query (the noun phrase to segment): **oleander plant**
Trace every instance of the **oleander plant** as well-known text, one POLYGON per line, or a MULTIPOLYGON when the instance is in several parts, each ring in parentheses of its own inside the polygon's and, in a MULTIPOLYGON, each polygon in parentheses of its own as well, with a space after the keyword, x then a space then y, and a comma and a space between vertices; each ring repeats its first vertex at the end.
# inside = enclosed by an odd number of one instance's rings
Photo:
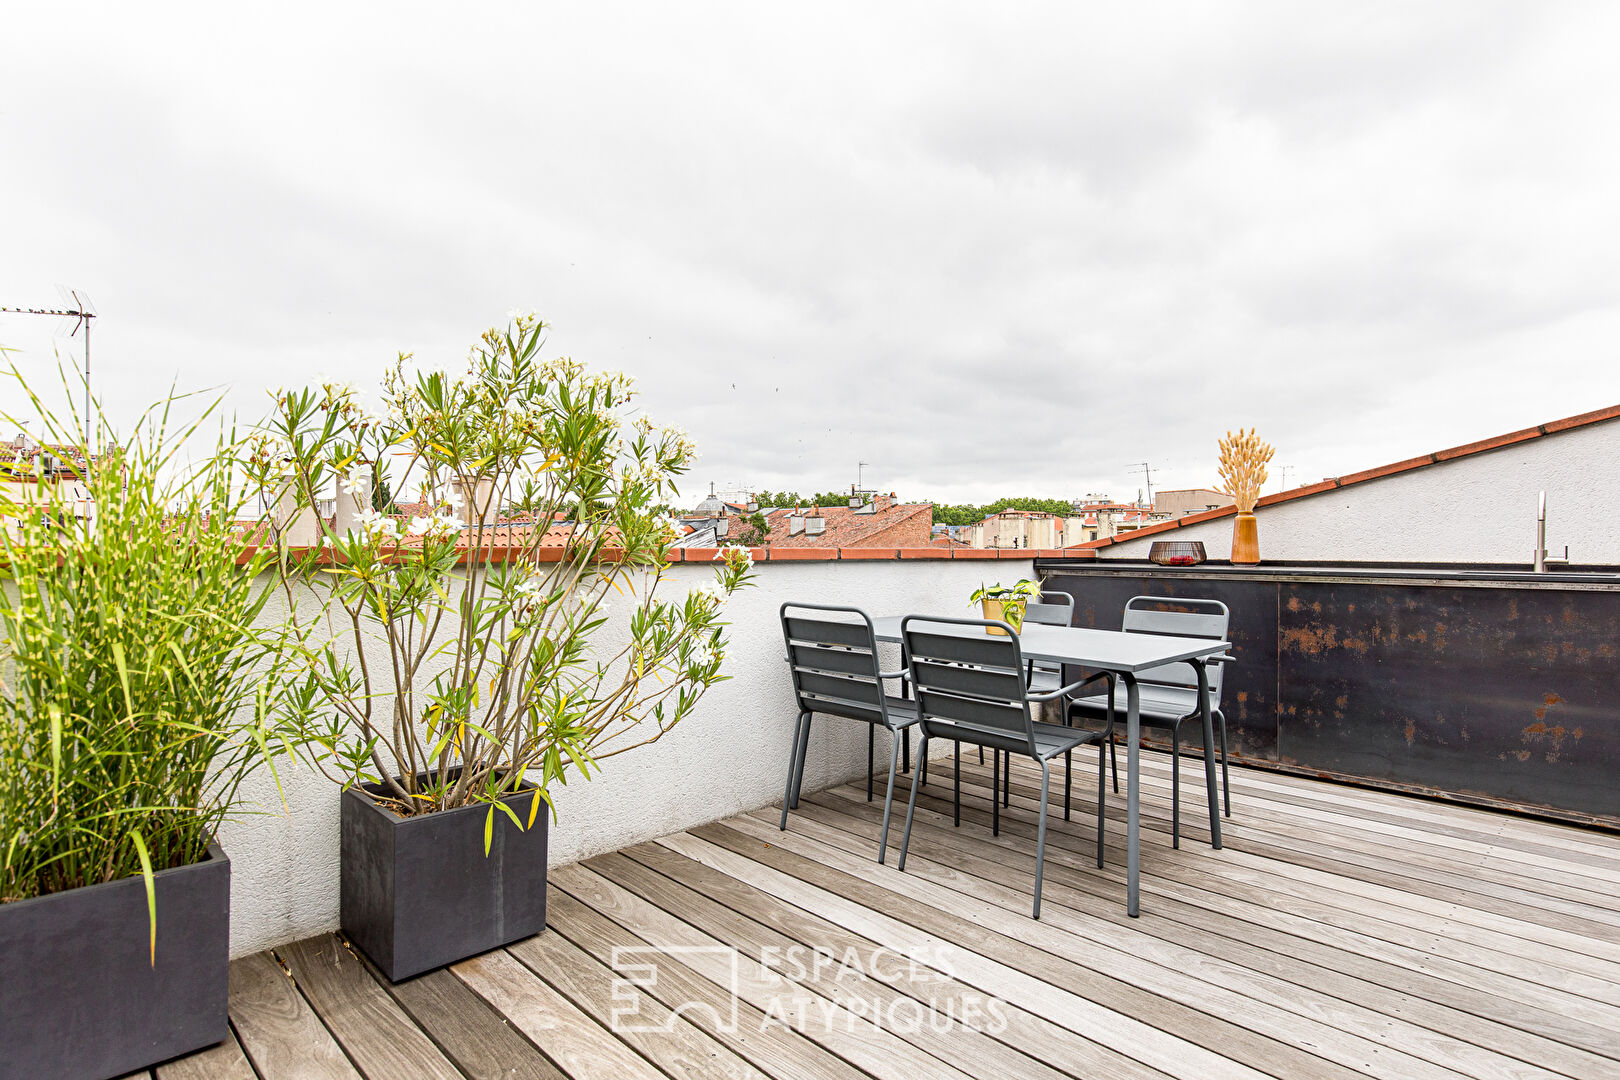
POLYGON ((526 828, 570 776, 591 777, 606 759, 655 741, 673 729, 724 676, 726 598, 749 583, 753 565, 745 548, 726 549, 715 563, 713 583, 668 597, 666 570, 680 524, 663 512, 696 451, 686 434, 633 413, 634 388, 622 374, 594 372, 571 359, 541 359, 546 325, 529 313, 483 334, 464 362, 445 370, 424 369, 403 354, 384 375, 374 412, 353 387, 333 383, 280 392, 243 465, 277 511, 270 535, 302 673, 286 716, 313 745, 315 765, 341 786, 365 785, 402 817, 486 804, 485 846, 497 811, 526 828), (507 805, 514 793, 529 791, 526 822, 507 805), (384 482, 407 513, 392 513, 377 493, 384 482))

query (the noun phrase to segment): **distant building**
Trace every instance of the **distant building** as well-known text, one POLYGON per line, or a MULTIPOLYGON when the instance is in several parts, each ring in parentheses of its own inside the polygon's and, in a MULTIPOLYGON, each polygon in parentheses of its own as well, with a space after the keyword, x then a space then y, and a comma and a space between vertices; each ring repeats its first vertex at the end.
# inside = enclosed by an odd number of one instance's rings
POLYGON ((788 548, 811 547, 925 547, 931 545, 932 503, 900 504, 893 493, 876 496, 859 506, 760 508, 757 503, 721 504, 719 516, 700 518, 688 515, 682 522, 693 530, 676 542, 679 547, 707 547, 740 542, 752 526, 749 519, 758 512, 767 524, 766 546, 788 548))
POLYGON ((89 494, 84 475, 84 459, 79 449, 73 446, 35 443, 26 433, 20 433, 8 444, 0 445, 0 498, 10 509, 3 514, 4 526, 14 539, 18 537, 18 519, 27 514, 42 514, 55 500, 68 509, 76 520, 90 522, 95 519, 95 505, 89 494))
POLYGON ((1128 532, 1165 519, 1167 515, 1152 507, 1115 503, 1101 498, 1090 502, 1077 502, 1068 516, 1039 511, 1007 510, 986 516, 982 521, 966 527, 963 537, 974 548, 997 549, 1046 549, 1059 548, 1128 532))
POLYGON ((1234 505, 1234 497, 1224 492, 1213 489, 1195 488, 1188 489, 1163 490, 1156 493, 1153 508, 1171 519, 1234 505))
POLYGON ((967 541, 971 547, 985 549, 1009 549, 1050 548, 1063 546, 1065 518, 1051 513, 1010 509, 986 516, 983 520, 968 527, 967 541))

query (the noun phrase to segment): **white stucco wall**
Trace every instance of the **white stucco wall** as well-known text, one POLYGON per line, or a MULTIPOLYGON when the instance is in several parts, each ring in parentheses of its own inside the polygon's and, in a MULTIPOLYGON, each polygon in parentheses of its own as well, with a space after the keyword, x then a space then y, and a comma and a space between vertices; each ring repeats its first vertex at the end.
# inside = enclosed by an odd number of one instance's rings
MULTIPOLYGON (((733 678, 714 687, 686 720, 658 743, 607 761, 601 775, 587 784, 576 779, 554 793, 559 817, 551 832, 550 862, 559 865, 777 802, 782 795, 796 714, 785 667, 777 608, 787 600, 857 605, 875 616, 919 612, 967 617, 967 595, 985 579, 1010 581, 1033 576, 1032 563, 1021 560, 978 561, 884 560, 763 563, 757 567, 756 586, 734 595, 727 605, 730 643, 723 671, 733 678)), ((339 796, 336 787, 309 769, 284 767, 281 776, 287 807, 283 813, 271 776, 261 770, 244 794, 263 811, 226 825, 220 837, 232 861, 232 955, 241 955, 336 928, 339 920, 339 796)), ((813 791, 863 775, 866 763, 865 726, 828 718, 813 725, 804 788, 813 791)), ((678 564, 667 573, 663 595, 676 596, 713 578, 710 566, 678 564)), ((889 749, 880 739, 880 762, 889 749)))
MULTIPOLYGON (((1535 544, 1538 491, 1548 492, 1548 550, 1559 555, 1567 543, 1572 563, 1583 565, 1620 565, 1620 421, 1607 421, 1256 510, 1262 560, 1456 563, 1531 563, 1535 544)), ((1153 540, 1203 541, 1209 559, 1229 559, 1233 518, 1225 517, 1100 548, 1100 559, 1144 559, 1153 540)))

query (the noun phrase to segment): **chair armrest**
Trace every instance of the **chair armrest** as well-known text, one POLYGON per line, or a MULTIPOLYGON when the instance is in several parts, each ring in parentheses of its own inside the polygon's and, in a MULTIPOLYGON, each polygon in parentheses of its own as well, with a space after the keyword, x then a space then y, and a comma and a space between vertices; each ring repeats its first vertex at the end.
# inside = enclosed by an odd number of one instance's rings
POLYGON ((1112 679, 1112 672, 1099 672, 1053 691, 1044 694, 1027 696, 1025 700, 1032 703, 1049 701, 1064 696, 1068 696, 1080 688, 1099 679, 1112 679))

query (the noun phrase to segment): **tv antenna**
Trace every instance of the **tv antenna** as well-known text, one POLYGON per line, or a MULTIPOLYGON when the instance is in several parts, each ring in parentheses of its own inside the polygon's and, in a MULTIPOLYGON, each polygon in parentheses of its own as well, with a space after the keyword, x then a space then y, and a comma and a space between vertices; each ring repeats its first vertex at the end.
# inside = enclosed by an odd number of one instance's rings
POLYGON ((68 331, 68 336, 76 336, 82 326, 84 333, 84 362, 85 398, 83 422, 87 440, 90 432, 91 395, 90 390, 91 359, 90 354, 90 339, 91 321, 99 315, 87 293, 58 285, 57 290, 61 298, 62 309, 41 309, 18 307, 0 307, 0 313, 24 314, 56 316, 64 320, 57 332, 68 331))
POLYGON ((1146 485, 1146 503, 1150 508, 1153 504, 1151 475, 1159 470, 1151 467, 1147 461, 1139 463, 1130 463, 1126 466, 1130 472, 1142 472, 1146 485))
POLYGON ((857 483, 851 489, 851 499, 854 500, 866 495, 876 494, 864 487, 864 469, 873 463, 858 461, 857 466, 857 483))
POLYGON ((1290 471, 1297 471, 1296 467, 1289 465, 1282 465, 1277 467, 1280 473, 1281 487, 1279 490, 1288 490, 1288 482, 1287 478, 1290 471))

